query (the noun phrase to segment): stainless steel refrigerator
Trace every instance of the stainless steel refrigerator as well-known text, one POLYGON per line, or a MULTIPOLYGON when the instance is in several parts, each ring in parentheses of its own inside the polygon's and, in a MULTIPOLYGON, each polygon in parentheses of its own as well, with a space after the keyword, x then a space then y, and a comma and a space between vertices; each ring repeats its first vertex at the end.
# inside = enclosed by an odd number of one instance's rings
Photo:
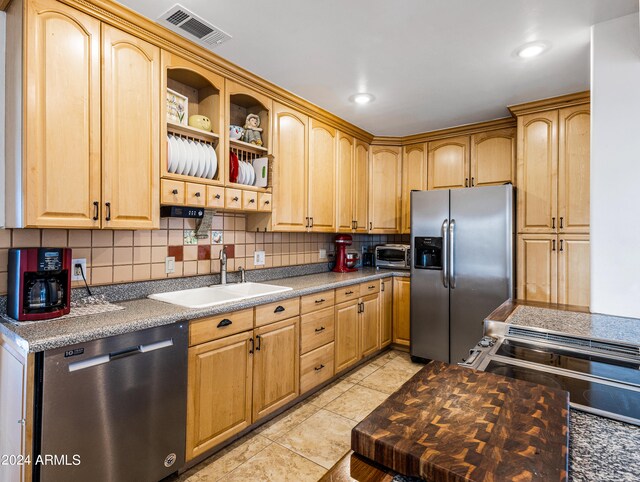
POLYGON ((505 185, 451 190, 417 191, 411 193, 411 311, 410 349, 412 357, 455 363, 462 361, 482 336, 484 318, 502 303, 513 295, 514 267, 514 190, 511 184, 505 185))

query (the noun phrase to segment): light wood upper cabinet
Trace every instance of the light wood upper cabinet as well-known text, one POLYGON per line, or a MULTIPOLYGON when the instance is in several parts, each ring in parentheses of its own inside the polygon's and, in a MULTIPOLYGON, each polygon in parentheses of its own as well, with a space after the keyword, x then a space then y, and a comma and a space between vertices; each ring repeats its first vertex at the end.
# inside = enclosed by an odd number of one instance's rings
POLYGON ((193 459, 250 425, 252 421, 252 382, 253 358, 250 352, 253 332, 249 331, 189 348, 188 361, 187 424, 187 460, 193 459))
POLYGON ((159 227, 159 166, 160 130, 160 49, 131 35, 103 24, 103 71, 102 94, 103 117, 102 128, 102 176, 104 207, 104 227, 150 229, 159 227))
POLYGON ((427 190, 427 184, 426 144, 422 143, 404 147, 402 158, 402 206, 401 233, 410 233, 410 216, 411 212, 410 201, 410 195, 412 190, 427 190))
POLYGON ((400 277, 395 277, 393 281, 393 343, 401 345, 409 346, 410 342, 410 278, 400 277))
POLYGON ((470 170, 471 180, 470 184, 472 187, 515 183, 516 177, 516 129, 502 129, 471 135, 471 155, 470 170))
POLYGON ((341 371, 356 363, 361 357, 361 353, 359 343, 359 315, 358 311, 359 304, 357 299, 335 305, 335 374, 341 371))
POLYGON ((551 303, 557 303, 557 251, 558 247, 557 236, 553 234, 520 234, 518 238, 517 292, 518 299, 551 303))
POLYGON ((338 135, 337 175, 336 191, 337 205, 337 231, 342 232, 350 232, 354 230, 355 202, 355 195, 354 191, 358 188, 355 175, 355 161, 354 138, 339 132, 338 135))
POLYGON ((559 140, 558 173, 558 228, 560 233, 588 233, 590 221, 590 106, 586 104, 559 110, 559 140))
POLYGON ((469 187, 469 157, 470 141, 469 136, 458 136, 428 143, 428 173, 427 177, 429 190, 438 189, 447 189, 469 187))
POLYGON ((400 228, 401 169, 401 151, 399 147, 383 146, 373 146, 370 160, 369 181, 369 232, 375 234, 398 233, 400 228))
POLYGON ((363 297, 361 300, 360 327, 361 339, 361 356, 365 357, 377 351, 380 347, 380 321, 379 298, 379 294, 373 294, 363 297))
POLYGON ((357 140, 355 142, 355 161, 353 174, 354 194, 354 220, 355 232, 362 233, 368 232, 368 216, 369 182, 369 145, 357 140))
POLYGON ((309 117, 275 102, 273 106, 273 147, 272 151, 275 158, 274 166, 273 193, 272 227, 273 231, 298 232, 306 231, 308 223, 306 217, 307 195, 308 137, 309 117))
POLYGON ((534 233, 555 232, 558 225, 558 212, 557 208, 558 184, 558 110, 529 114, 518 117, 518 152, 517 157, 518 185, 518 231, 522 233, 534 233))
POLYGON ((296 398, 299 392, 299 316, 254 329, 255 338, 253 392, 253 420, 255 421, 285 405, 296 398))
POLYGON ((379 307, 380 307, 380 347, 383 348, 391 344, 392 340, 393 307, 393 283, 392 279, 382 279, 381 283, 379 307))
POLYGON ((25 110, 25 192, 23 197, 25 205, 24 223, 28 227, 54 227, 95 228, 100 226, 100 218, 95 219, 95 204, 101 202, 100 187, 100 130, 101 116, 100 93, 100 22, 56 0, 27 1, 28 9, 26 30, 24 75, 26 79, 25 110))
POLYGON ((337 133, 335 129, 314 119, 311 119, 309 129, 309 156, 308 179, 308 211, 307 215, 310 219, 310 226, 312 232, 336 232, 336 141, 337 133))
POLYGON ((558 303, 588 307, 590 303, 590 243, 588 235, 580 235, 568 234, 558 236, 558 303))

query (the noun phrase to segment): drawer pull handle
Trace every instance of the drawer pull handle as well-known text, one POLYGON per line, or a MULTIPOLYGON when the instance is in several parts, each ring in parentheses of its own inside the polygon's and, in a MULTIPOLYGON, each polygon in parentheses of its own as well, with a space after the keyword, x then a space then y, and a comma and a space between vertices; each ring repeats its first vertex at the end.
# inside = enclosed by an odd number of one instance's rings
POLYGON ((282 306, 280 305, 275 308, 274 313, 279 313, 285 311, 285 308, 282 306))
POLYGON ((322 363, 320 366, 314 368, 315 371, 318 371, 324 368, 325 367, 322 363))
POLYGON ((219 328, 231 325, 232 323, 232 321, 228 319, 225 318, 218 323, 217 327, 219 328))
POLYGON ((249 201, 249 203, 255 203, 255 199, 251 198, 249 201))
POLYGON ((220 199, 221 195, 220 197, 220 194, 216 194, 214 197, 216 198, 214 199, 220 199))
POLYGON ((201 195, 201 193, 200 192, 196 192, 194 195, 199 198, 201 195))
POLYGON ((232 198, 232 201, 236 202, 240 199, 236 196, 232 198))
POLYGON ((345 295, 350 295, 354 293, 353 291, 347 291, 346 290, 345 295))
POLYGON ((177 190, 179 189, 173 189, 172 192, 173 195, 177 195, 179 191, 177 190))
POLYGON ((317 333, 321 332, 325 330, 325 327, 323 326, 319 327, 321 328, 316 328, 315 331, 317 333))
POLYGON ((266 204, 266 205, 270 204, 270 202, 268 199, 267 202, 266 200, 264 204, 266 204))
POLYGON ((315 300, 316 305, 317 304, 322 303, 326 301, 326 300, 322 298, 318 300, 315 300))
POLYGON ((367 289, 375 289, 375 285, 371 285, 367 287, 369 288, 367 289))

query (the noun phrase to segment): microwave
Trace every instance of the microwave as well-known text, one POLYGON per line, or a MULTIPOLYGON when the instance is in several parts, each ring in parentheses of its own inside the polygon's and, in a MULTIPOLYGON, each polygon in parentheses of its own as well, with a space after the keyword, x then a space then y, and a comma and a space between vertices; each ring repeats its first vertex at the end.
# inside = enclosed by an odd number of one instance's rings
POLYGON ((375 264, 377 268, 410 270, 411 254, 411 250, 409 245, 393 244, 378 245, 375 247, 375 264))

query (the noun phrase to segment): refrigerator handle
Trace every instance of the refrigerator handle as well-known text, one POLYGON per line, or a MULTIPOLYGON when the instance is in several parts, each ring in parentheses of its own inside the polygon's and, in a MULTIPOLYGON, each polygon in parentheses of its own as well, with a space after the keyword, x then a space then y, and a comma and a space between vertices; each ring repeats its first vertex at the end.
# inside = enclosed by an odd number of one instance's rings
POLYGON ((448 237, 448 219, 445 219, 442 224, 442 228, 441 228, 443 240, 442 244, 443 246, 442 260, 443 264, 442 269, 442 282, 445 288, 448 288, 448 245, 447 241, 448 237))
POLYGON ((454 247, 455 241, 455 219, 451 219, 449 226, 449 244, 448 248, 449 256, 449 282, 451 289, 455 289, 456 285, 455 270, 454 247))

